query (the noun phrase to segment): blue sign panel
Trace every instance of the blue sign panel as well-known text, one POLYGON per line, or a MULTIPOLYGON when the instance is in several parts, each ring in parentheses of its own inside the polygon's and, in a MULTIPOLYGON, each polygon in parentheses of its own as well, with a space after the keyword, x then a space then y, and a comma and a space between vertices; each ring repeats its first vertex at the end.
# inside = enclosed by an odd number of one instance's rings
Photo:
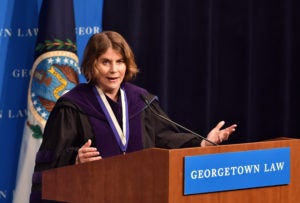
POLYGON ((279 185, 290 184, 290 148, 271 148, 273 149, 254 150, 239 152, 233 152, 218 154, 214 154, 194 156, 186 156, 184 159, 184 195, 203 193, 242 189, 279 185))

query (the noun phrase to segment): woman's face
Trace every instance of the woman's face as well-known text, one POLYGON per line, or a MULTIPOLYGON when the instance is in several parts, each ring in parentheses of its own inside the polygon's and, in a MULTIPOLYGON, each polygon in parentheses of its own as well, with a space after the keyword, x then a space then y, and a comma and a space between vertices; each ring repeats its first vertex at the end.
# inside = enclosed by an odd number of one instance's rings
POLYGON ((121 54, 117 51, 111 48, 107 48, 109 49, 96 60, 95 65, 97 76, 97 85, 101 88, 103 92, 109 96, 111 96, 115 97, 119 90, 121 84, 124 78, 126 70, 126 65, 124 60, 121 54))

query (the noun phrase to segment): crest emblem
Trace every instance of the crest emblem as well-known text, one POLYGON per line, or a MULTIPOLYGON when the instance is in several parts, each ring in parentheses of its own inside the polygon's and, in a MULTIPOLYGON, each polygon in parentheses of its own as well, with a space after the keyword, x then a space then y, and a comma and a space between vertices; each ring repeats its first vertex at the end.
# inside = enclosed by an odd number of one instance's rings
POLYGON ((67 51, 51 51, 43 54, 38 57, 35 61, 32 68, 30 84, 28 95, 28 104, 30 112, 41 125, 44 126, 48 118, 50 113, 54 106, 58 98, 70 90, 74 87, 79 83, 78 74, 80 74, 80 70, 78 66, 78 59, 77 55, 67 51))

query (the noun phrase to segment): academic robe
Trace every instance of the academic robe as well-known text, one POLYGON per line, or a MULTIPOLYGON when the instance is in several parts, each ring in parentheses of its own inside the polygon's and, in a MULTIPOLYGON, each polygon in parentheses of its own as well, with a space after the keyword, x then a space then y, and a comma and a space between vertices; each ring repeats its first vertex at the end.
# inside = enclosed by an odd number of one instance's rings
MULTIPOLYGON (((41 172, 44 170, 74 164, 78 150, 88 139, 92 139, 92 146, 97 147, 102 158, 118 155, 123 153, 99 103, 96 96, 94 86, 90 84, 80 84, 59 98, 48 119, 44 130, 43 141, 36 157, 36 163, 33 177, 31 198, 31 202, 39 202, 41 189, 41 172)), ((157 117, 149 108, 141 95, 146 97, 153 110, 162 115, 167 116, 160 107, 156 96, 152 95, 146 90, 130 83, 124 83, 122 86, 126 94, 128 105, 129 129, 129 138, 126 153, 154 147, 170 149, 172 148, 193 147, 200 146, 201 139, 193 134, 181 132, 177 127, 157 117)), ((122 111, 121 102, 114 102, 107 97, 110 105, 121 127, 122 125, 122 111)))

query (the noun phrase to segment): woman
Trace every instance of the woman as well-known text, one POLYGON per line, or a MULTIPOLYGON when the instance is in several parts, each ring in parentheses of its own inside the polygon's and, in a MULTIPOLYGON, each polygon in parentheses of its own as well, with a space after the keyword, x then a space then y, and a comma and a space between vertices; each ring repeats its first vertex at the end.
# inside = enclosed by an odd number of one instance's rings
MULTIPOLYGON (((80 84, 60 98, 57 102, 49 117, 44 131, 43 140, 36 158, 35 172, 33 177, 32 198, 35 192, 39 193, 41 184, 40 172, 47 169, 99 160, 103 158, 154 147, 167 148, 198 147, 210 146, 212 144, 191 133, 183 133, 175 126, 158 118, 156 114, 167 116, 161 109, 156 96, 152 95, 144 89, 129 83, 136 75, 138 71, 131 48, 120 34, 110 31, 105 31, 92 36, 88 42, 84 53, 82 65, 82 72, 87 80, 87 84, 80 84), (144 102, 146 97, 148 103, 144 102)), ((225 122, 221 121, 215 128, 211 130, 206 139, 218 144, 227 139, 230 134, 235 130, 236 124, 221 130, 225 122)))

